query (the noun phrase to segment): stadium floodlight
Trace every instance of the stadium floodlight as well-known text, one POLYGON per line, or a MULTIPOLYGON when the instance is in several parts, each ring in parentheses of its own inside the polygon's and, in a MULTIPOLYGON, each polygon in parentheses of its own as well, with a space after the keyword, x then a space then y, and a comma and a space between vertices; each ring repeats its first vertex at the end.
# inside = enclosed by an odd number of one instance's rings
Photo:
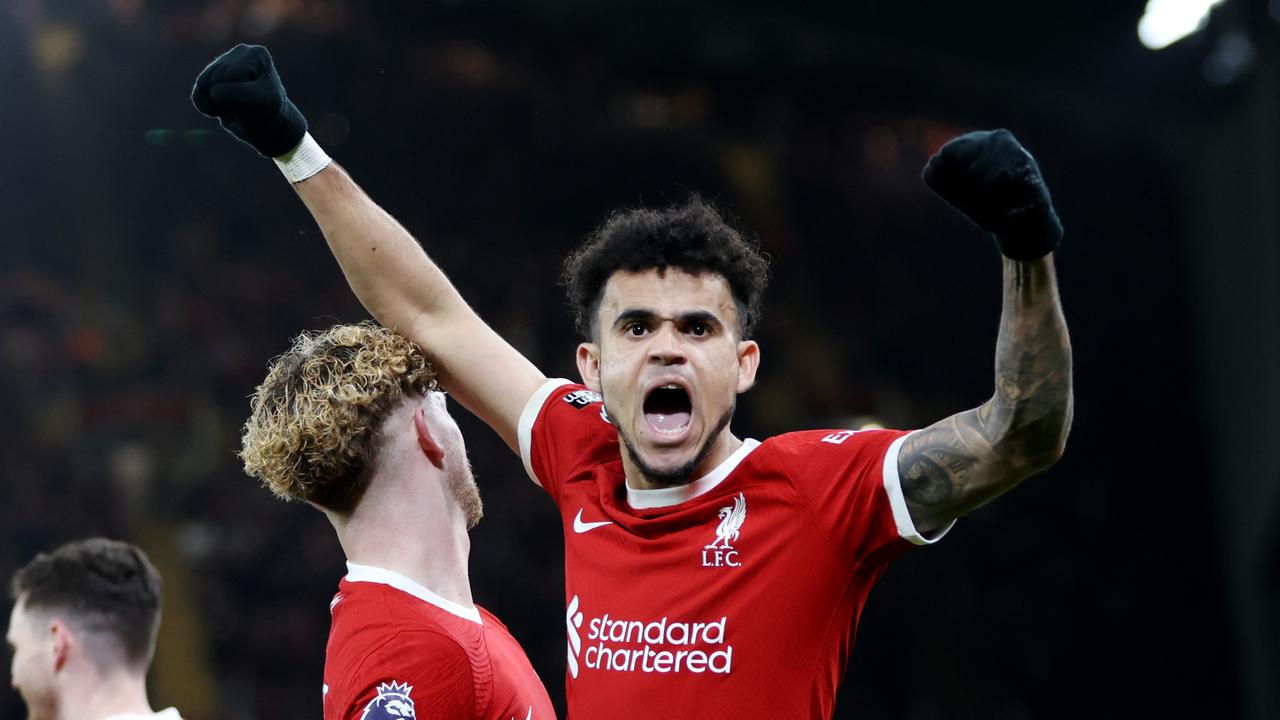
POLYGON ((1140 41, 1148 48, 1154 50, 1161 49, 1195 32, 1204 26, 1213 7, 1219 4, 1224 0, 1148 0, 1144 14, 1138 23, 1137 32, 1140 41))

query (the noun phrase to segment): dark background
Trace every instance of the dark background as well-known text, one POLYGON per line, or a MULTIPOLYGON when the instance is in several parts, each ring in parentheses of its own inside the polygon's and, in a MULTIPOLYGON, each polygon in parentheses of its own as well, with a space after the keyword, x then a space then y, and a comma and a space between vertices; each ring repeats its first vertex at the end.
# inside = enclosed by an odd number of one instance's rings
MULTIPOLYGON (((873 422, 916 428, 988 398, 1000 295, 998 255, 988 240, 930 195, 917 178, 926 157, 951 136, 972 128, 1009 127, 1036 154, 1068 232, 1057 261, 1076 362, 1076 424, 1063 462, 960 523, 943 544, 901 558, 871 595, 836 713, 839 718, 1280 717, 1280 654, 1280 29, 1276 2, 1227 0, 1202 32, 1158 53, 1141 46, 1134 32, 1143 1, 751 4, 550 0, 396 3, 343 0, 7 0, 0 10, 0 393, 0 576, 61 541, 102 533, 142 543, 166 575, 166 618, 152 682, 156 707, 176 704, 190 720, 317 718, 328 600, 345 568, 330 527, 318 512, 277 502, 242 474, 234 455, 250 392, 296 332, 364 318, 314 226, 277 171, 196 113, 186 99, 194 75, 235 41, 265 42, 319 142, 422 241, 479 312, 550 375, 574 377, 572 324, 557 281, 558 260, 613 209, 704 194, 759 237, 775 272, 759 337, 764 359, 759 386, 742 399, 735 426, 741 436, 873 422)), ((473 534, 472 577, 476 598, 513 628, 559 703, 564 669, 562 542, 553 508, 490 430, 461 417, 488 512, 473 534)), ((0 693, 0 718, 24 717, 16 692, 0 693)))

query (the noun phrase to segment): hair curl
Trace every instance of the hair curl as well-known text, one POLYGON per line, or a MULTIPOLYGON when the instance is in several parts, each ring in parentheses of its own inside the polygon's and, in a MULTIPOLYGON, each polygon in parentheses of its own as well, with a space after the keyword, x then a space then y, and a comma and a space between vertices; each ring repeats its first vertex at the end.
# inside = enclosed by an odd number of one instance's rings
POLYGON ((339 513, 354 510, 368 485, 369 471, 375 460, 377 432, 384 416, 406 396, 419 396, 436 387, 435 375, 422 350, 411 341, 371 322, 335 326, 321 333, 303 333, 296 338, 291 348, 272 362, 266 378, 251 397, 251 414, 243 429, 241 455, 245 470, 282 499, 311 502, 339 513))
MULTIPOLYGON (((48 553, 40 553, 11 577, 10 594, 15 601, 21 599, 28 610, 67 613, 81 629, 113 637, 125 663, 136 669, 145 669, 152 659, 160 620, 162 584, 161 576, 140 548, 127 543, 98 537, 65 544, 48 553)), ((95 657, 98 663, 119 662, 116 657, 95 657)))
POLYGON ((695 195, 682 204, 660 209, 637 208, 615 212, 564 261, 562 277, 575 317, 576 328, 584 337, 593 338, 595 319, 606 282, 617 271, 639 272, 652 269, 676 268, 692 274, 713 273, 722 276, 727 282, 738 310, 738 330, 741 337, 750 337, 759 318, 763 293, 769 277, 768 261, 753 238, 746 238, 727 223, 717 210, 695 195))

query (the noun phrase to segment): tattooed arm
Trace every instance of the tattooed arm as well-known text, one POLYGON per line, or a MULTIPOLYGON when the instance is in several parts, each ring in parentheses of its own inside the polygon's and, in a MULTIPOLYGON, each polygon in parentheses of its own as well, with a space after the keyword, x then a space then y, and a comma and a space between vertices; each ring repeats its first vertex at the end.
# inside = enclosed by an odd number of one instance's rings
POLYGON ((993 397, 977 408, 951 416, 910 436, 901 446, 898 463, 903 493, 917 529, 924 533, 944 527, 948 522, 1006 492, 1025 478, 1050 466, 1061 457, 1072 419, 1072 376, 1070 343, 1058 295, 1051 255, 1028 262, 1004 259, 1004 299, 995 359, 995 391, 993 397))

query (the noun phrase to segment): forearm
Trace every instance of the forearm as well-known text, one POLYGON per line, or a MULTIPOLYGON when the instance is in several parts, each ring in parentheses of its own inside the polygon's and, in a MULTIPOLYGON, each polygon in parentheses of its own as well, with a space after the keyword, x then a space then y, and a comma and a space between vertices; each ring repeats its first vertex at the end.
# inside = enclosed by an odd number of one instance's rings
MULTIPOLYGON (((321 172, 292 185, 316 221, 351 287, 364 307, 385 327, 407 333, 412 327, 430 327, 453 313, 470 313, 469 309, 442 271, 430 260, 414 238, 388 213, 376 204, 339 165, 332 163, 321 172)), ((425 338, 413 338, 422 344, 425 338)))
POLYGON ((517 442, 517 424, 528 398, 547 380, 540 371, 480 319, 413 238, 398 222, 371 200, 339 166, 335 165, 307 133, 306 121, 286 93, 269 52, 262 46, 238 45, 219 56, 200 73, 192 90, 192 102, 201 113, 220 120, 225 130, 260 154, 276 161, 318 223, 349 284, 365 308, 383 325, 418 343, 430 357, 439 381, 458 401, 495 429, 514 450, 517 442))
POLYGON ((900 450, 899 467, 903 492, 919 529, 925 532, 942 527, 951 520, 982 505, 1055 462, 1062 453, 1072 417, 1072 377, 1070 344, 1057 292, 1052 260, 1051 256, 1033 261, 1004 260, 1004 300, 996 352, 995 391, 991 399, 974 409, 958 413, 909 436, 900 450))
POLYGON ((1051 255, 1038 260, 1022 262, 1004 259, 1004 299, 996 353, 994 395, 976 412, 980 430, 992 447, 996 458, 1022 476, 1044 469, 1055 462, 1061 456, 1071 424, 1073 399, 1072 386, 1071 347, 1058 293, 1053 261, 1051 255))

